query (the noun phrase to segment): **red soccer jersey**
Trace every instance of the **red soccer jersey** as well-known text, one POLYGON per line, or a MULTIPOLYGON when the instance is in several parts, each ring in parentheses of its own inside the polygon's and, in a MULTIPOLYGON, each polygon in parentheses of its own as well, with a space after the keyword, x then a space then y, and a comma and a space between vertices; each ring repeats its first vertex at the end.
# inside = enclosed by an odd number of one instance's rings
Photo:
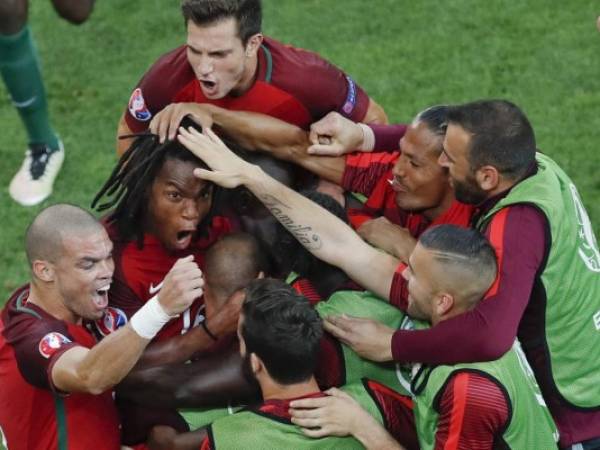
MULTIPOLYGON (((232 231, 228 218, 215 216, 206 236, 195 240, 188 249, 178 252, 168 252, 160 242, 152 235, 145 235, 142 248, 138 248, 136 241, 124 241, 119 238, 116 228, 110 225, 106 228, 114 244, 113 254, 115 269, 109 295, 109 308, 103 319, 95 324, 101 335, 106 335, 123 324, 150 299, 159 292, 164 278, 178 259, 193 254, 195 261, 202 270, 204 266, 204 256, 207 249, 222 236, 232 231)), ((197 298, 189 309, 165 325, 154 340, 163 340, 184 333, 201 322, 203 318, 203 298, 197 298)))
POLYGON ((252 111, 272 116, 306 129, 312 123, 331 111, 336 111, 356 121, 363 119, 368 108, 369 99, 365 92, 349 77, 315 53, 285 45, 266 37, 258 53, 258 70, 256 81, 246 93, 238 97, 228 96, 218 100, 206 99, 187 59, 185 44, 162 56, 143 77, 132 93, 125 116, 127 124, 132 131, 140 132, 146 129, 151 118, 169 104, 179 102, 210 103, 231 110, 252 111))
POLYGON ((84 327, 64 322, 51 316, 36 305, 27 304, 30 286, 26 285, 15 292, 2 312, 0 326, 0 425, 10 450, 53 450, 58 448, 108 450, 118 450, 120 445, 119 422, 111 391, 98 395, 75 393, 63 395, 52 386, 51 373, 53 365, 65 351, 75 346, 92 347, 95 343, 94 337, 84 327))
MULTIPOLYGON (((449 209, 432 221, 420 213, 405 211, 398 208, 395 199, 395 193, 388 182, 392 177, 392 168, 400 152, 384 153, 357 153, 348 155, 341 185, 347 190, 359 192, 369 197, 361 209, 350 209, 348 213, 351 224, 355 228, 359 228, 365 221, 384 216, 392 223, 407 228, 411 235, 417 239, 429 227, 441 224, 451 224, 468 228, 474 211, 474 206, 454 201, 449 209)), ((390 303, 405 311, 408 297, 407 283, 401 274, 406 267, 403 262, 398 268, 394 276, 389 297, 390 303)))

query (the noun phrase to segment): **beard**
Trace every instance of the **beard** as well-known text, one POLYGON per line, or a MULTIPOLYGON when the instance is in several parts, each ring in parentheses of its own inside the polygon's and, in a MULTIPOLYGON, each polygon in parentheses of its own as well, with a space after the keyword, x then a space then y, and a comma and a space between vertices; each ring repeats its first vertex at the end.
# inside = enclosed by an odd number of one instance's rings
POLYGON ((480 188, 475 179, 471 174, 468 174, 464 180, 460 181, 453 179, 455 198, 462 203, 473 205, 478 205, 487 199, 487 192, 480 188))

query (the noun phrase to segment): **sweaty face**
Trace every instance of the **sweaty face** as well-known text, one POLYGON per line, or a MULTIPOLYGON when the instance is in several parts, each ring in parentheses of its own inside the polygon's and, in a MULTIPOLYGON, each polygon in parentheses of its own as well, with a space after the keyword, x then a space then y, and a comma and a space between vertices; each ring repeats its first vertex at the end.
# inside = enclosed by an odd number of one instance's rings
POLYGON ((471 134, 458 125, 452 123, 448 125, 446 134, 443 145, 444 149, 439 158, 439 164, 449 170, 450 182, 455 191, 455 197, 460 201, 464 203, 478 205, 487 198, 487 194, 479 185, 469 162, 469 151, 471 139, 471 134))
POLYGON ((187 28, 187 58, 199 82, 203 93, 208 99, 220 99, 232 93, 234 95, 251 83, 254 77, 254 66, 249 65, 250 60, 246 54, 246 50, 237 32, 237 24, 235 18, 229 18, 209 25, 201 26, 197 25, 192 21, 188 21, 187 28))
POLYGON ((149 194, 148 211, 145 220, 145 231, 156 236, 166 249, 174 251, 186 249, 190 244, 197 230, 198 225, 211 210, 213 186, 193 176, 193 170, 199 166, 197 164, 176 159, 166 159, 151 186, 149 194))
POLYGON ((437 162, 441 136, 437 136, 430 131, 424 123, 418 122, 409 126, 407 131, 400 141, 401 154, 395 164, 392 171, 393 176, 392 187, 396 194, 396 204, 403 210, 420 212, 439 208, 451 190, 446 172, 437 162))
POLYGON ((81 318, 92 320, 101 318, 104 310, 108 304, 108 292, 112 279, 114 268, 112 256, 112 243, 103 229, 99 229, 98 231, 77 236, 63 236, 63 252, 54 265, 55 282, 56 287, 62 298, 65 306, 71 313, 75 322, 81 318))
POLYGON ((432 315, 432 305, 435 293, 434 282, 432 273, 430 269, 435 262, 430 252, 418 243, 409 259, 409 264, 407 269, 403 272, 403 276, 408 282, 408 306, 407 311, 410 317, 423 320, 431 321, 432 315))

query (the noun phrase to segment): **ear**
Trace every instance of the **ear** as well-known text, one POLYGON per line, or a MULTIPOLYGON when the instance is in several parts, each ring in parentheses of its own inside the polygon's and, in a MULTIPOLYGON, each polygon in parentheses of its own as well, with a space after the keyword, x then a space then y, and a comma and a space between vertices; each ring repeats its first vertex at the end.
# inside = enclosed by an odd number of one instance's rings
POLYGON ((455 302, 454 298, 451 294, 447 293, 440 293, 436 298, 434 307, 435 309, 435 313, 437 317, 444 317, 453 309, 455 302))
POLYGON ((255 376, 264 370, 264 365, 262 361, 255 353, 251 353, 250 356, 250 364, 252 371, 255 376))
POLYGON ((480 188, 485 191, 488 192, 495 190, 499 185, 501 180, 500 175, 498 171, 495 167, 488 165, 483 166, 476 171, 475 176, 477 182, 480 188))
POLYGON ((41 260, 35 260, 32 266, 32 270, 35 277, 45 282, 50 282, 54 281, 54 276, 55 276, 53 264, 47 261, 41 260))
POLYGON ((237 303, 241 305, 243 302, 245 298, 246 294, 245 289, 242 289, 235 291, 229 298, 226 303, 237 303))
POLYGON ((257 33, 249 38, 246 44, 245 53, 248 58, 256 56, 257 53, 263 41, 263 34, 257 33))

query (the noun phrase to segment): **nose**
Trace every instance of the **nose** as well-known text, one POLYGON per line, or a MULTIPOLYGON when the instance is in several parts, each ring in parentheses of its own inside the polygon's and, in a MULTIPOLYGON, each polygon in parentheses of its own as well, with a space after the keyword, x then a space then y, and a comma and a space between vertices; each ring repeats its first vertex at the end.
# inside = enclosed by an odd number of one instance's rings
POLYGON ((200 209, 198 203, 195 199, 187 198, 189 199, 184 199, 182 207, 182 217, 188 220, 197 220, 200 215, 200 209))
POLYGON ((392 169, 392 174, 394 177, 403 178, 405 174, 405 163, 404 165, 402 156, 400 156, 394 165, 392 169))
POLYGON ((99 277, 103 279, 108 279, 112 278, 114 270, 114 261, 112 257, 113 256, 111 256, 102 261, 101 263, 101 267, 99 277))
POLYGON ((438 164, 443 167, 449 167, 449 161, 444 151, 442 151, 442 152, 438 158, 438 164))
POLYGON ((212 59, 206 56, 201 56, 198 63, 197 67, 199 72, 201 76, 205 76, 210 75, 213 71, 214 67, 212 59))

